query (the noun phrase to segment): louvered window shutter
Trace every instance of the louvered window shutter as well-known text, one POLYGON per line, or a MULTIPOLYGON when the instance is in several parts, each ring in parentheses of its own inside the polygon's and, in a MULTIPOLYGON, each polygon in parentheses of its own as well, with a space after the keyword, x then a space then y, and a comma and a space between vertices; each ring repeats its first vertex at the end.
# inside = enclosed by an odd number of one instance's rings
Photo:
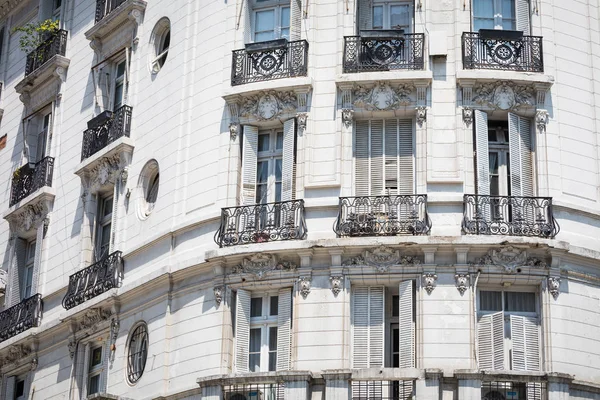
POLYGON ((540 371, 540 360, 539 337, 537 320, 535 318, 511 315, 510 320, 512 347, 512 369, 519 371, 540 371))
POLYGON ((477 179, 477 194, 482 195, 490 195, 489 163, 488 129, 488 117, 486 113, 479 110, 475 110, 475 127, 476 149, 477 179))
POLYGON ((301 15, 303 10, 301 10, 302 6, 301 0, 291 0, 291 22, 290 20, 291 28, 291 35, 290 40, 294 41, 295 40, 301 40, 301 23, 302 19, 301 15))
POLYGON ((369 363, 369 368, 384 367, 384 287, 370 287, 369 306, 369 353, 370 358, 369 363))
POLYGON ((43 223, 38 229, 37 234, 37 239, 35 242, 35 253, 34 264, 32 274, 31 291, 31 295, 37 294, 39 290, 38 287, 39 275, 41 267, 44 235, 43 233, 44 229, 43 223))
POLYGON ((477 330, 478 344, 478 355, 479 369, 484 370, 504 370, 504 315, 502 311, 496 313, 482 316, 479 321, 477 330))
POLYGON ((354 325, 353 342, 353 369, 383 367, 383 359, 384 329, 383 325, 384 317, 384 287, 356 287, 354 291, 353 300, 353 321, 354 325))
POLYGON ((104 346, 102 355, 103 359, 103 363, 101 375, 100 379, 100 383, 99 392, 104 393, 108 392, 108 376, 109 370, 108 366, 110 355, 110 340, 107 340, 104 346))
POLYGON ((399 194, 407 195, 414 194, 414 162, 413 139, 413 124, 412 120, 398 120, 399 146, 399 179, 399 194))
POLYGON ((294 175, 295 153, 295 119, 284 121, 282 166, 282 187, 281 200, 286 201, 294 199, 294 175))
POLYGON ((110 87, 111 83, 110 79, 110 75, 108 72, 108 68, 101 68, 99 71, 99 85, 101 98, 100 103, 101 110, 108 110, 110 107, 110 87))
POLYGON ((15 260, 13 264, 11 280, 10 301, 10 306, 18 304, 21 300, 21 280, 25 270, 27 254, 27 241, 21 238, 15 238, 15 260))
POLYGON ((529 0, 516 0, 516 29, 519 31, 523 31, 524 35, 530 35, 530 9, 529 0))
POLYGON ((5 394, 5 399, 10 400, 14 399, 14 393, 16 378, 15 376, 10 376, 6 378, 6 387, 4 392, 5 394))
POLYGON ((290 370, 291 341, 291 326, 292 304, 292 292, 290 287, 279 291, 278 298, 278 310, 277 351, 277 370, 290 370))
POLYGON ((359 30, 367 30, 372 29, 372 0, 358 0, 358 24, 359 30))
POLYGON ((27 136, 28 158, 28 162, 33 163, 38 162, 38 136, 40 125, 38 119, 34 117, 29 120, 27 126, 27 136))
POLYGON ((86 343, 88 344, 83 345, 84 349, 83 365, 83 369, 81 391, 81 399, 87 398, 88 392, 88 384, 89 378, 88 374, 89 370, 90 346, 91 348, 90 343, 86 343))
POLYGON ((249 372, 249 346, 250 324, 250 311, 251 295, 249 291, 241 289, 238 289, 236 303, 236 342, 235 353, 236 371, 239 373, 249 372))
POLYGON ((531 128, 529 120, 520 117, 509 112, 509 139, 510 159, 511 193, 514 196, 533 196, 533 169, 531 155, 531 128))
POLYGON ((399 286, 399 352, 399 368, 410 368, 415 367, 415 336, 414 309, 413 280, 402 281, 399 286))
POLYGON ((242 172, 242 205, 254 205, 256 202, 256 190, 257 168, 258 135, 258 129, 257 127, 245 125, 243 128, 243 149, 242 172))
POLYGON ((78 342, 76 352, 75 358, 76 356, 75 375, 75 382, 77 389, 81 395, 80 394, 80 398, 83 398, 83 392, 84 380, 86 376, 86 372, 84 371, 85 365, 85 352, 86 346, 78 342))
POLYGON ((253 39, 253 26, 254 22, 253 17, 253 13, 250 4, 251 0, 237 0, 242 3, 241 7, 241 11, 242 14, 240 19, 244 20, 240 22, 243 24, 243 35, 244 43, 251 43, 253 39))
POLYGON ((385 194, 394 195, 398 194, 400 186, 406 183, 398 179, 402 172, 401 171, 399 152, 399 145, 398 130, 398 121, 394 119, 385 120, 385 142, 384 146, 385 164, 385 194))
POLYGON ((369 121, 364 120, 355 122, 355 192, 355 196, 369 196, 370 194, 369 187, 370 189, 370 168, 369 139, 369 121))
POLYGON ((371 173, 370 180, 370 196, 379 196, 384 194, 384 147, 383 120, 371 120, 370 133, 370 169, 371 173))

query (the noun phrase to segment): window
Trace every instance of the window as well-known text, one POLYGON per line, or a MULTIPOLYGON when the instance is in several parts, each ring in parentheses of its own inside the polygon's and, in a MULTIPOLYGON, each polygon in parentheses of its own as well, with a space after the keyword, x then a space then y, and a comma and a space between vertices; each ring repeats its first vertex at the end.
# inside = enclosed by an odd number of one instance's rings
MULTIPOLYGON (((96 86, 96 102, 102 111, 107 110, 115 112, 125 104, 127 92, 129 68, 128 61, 130 57, 126 54, 106 61, 93 69, 96 86)), ((130 49, 124 49, 123 52, 128 53, 130 49)))
POLYGON ((27 142, 29 158, 30 163, 34 164, 42 160, 46 156, 48 136, 52 119, 52 115, 49 108, 48 108, 36 114, 28 122, 27 133, 27 142))
POLYGON ((14 388, 14 400, 22 400, 26 399, 27 394, 25 389, 26 385, 25 386, 26 380, 26 376, 20 376, 15 379, 14 388))
POLYGON ((139 194, 137 212, 138 216, 141 220, 145 220, 150 215, 153 210, 157 200, 160 182, 159 166, 157 160, 149 160, 143 168, 139 178, 138 185, 139 194))
POLYGON ((154 50, 154 54, 150 62, 152 73, 158 73, 163 66, 167 58, 171 40, 170 27, 170 20, 167 18, 163 18, 157 22, 157 23, 153 30, 151 37, 151 43, 153 43, 154 50))
POLYGON ((52 15, 54 20, 56 20, 60 19, 60 15, 61 11, 62 0, 53 0, 53 10, 52 15))
POLYGON ((256 195, 256 204, 264 204, 270 202, 281 202, 282 175, 283 131, 275 130, 268 131, 259 131, 258 140, 257 184, 256 195))
POLYGON ((34 240, 28 242, 26 248, 25 263, 25 267, 22 276, 22 280, 20 284, 21 290, 21 300, 27 299, 32 296, 33 277, 35 262, 36 245, 36 241, 34 240))
POLYGON ((125 75, 125 70, 126 68, 125 61, 122 61, 116 64, 115 70, 114 91, 114 95, 112 101, 113 107, 113 111, 118 110, 123 104, 124 95, 125 75))
POLYGON ((10 272, 10 294, 7 298, 6 302, 7 306, 13 306, 37 293, 37 273, 36 256, 37 244, 35 237, 36 230, 32 229, 28 234, 29 238, 16 238, 15 242, 14 253, 15 261, 10 272))
POLYGON ((529 34, 529 21, 530 17, 529 0, 472 0, 472 12, 473 30, 476 32, 482 29, 515 30, 523 31, 525 34, 529 34))
POLYGON ((487 290, 480 290, 478 294, 478 353, 480 369, 499 370, 540 371, 540 347, 537 293, 521 291, 487 290))
POLYGON ((254 0, 253 20, 254 32, 253 34, 254 42, 259 42, 283 38, 290 40, 290 1, 280 0, 254 0))
POLYGON ((275 292, 259 293, 251 292, 241 289, 237 291, 235 324, 236 336, 236 371, 241 372, 261 372, 281 370, 286 370, 290 368, 291 314, 292 299, 291 289, 287 288, 275 292))
POLYGON ((356 196, 376 196, 400 194, 414 194, 414 187, 413 124, 412 120, 388 119, 384 120, 364 120, 355 122, 354 152, 355 164, 355 178, 354 183, 356 196))
POLYGON ((412 25, 412 2, 384 2, 375 0, 372 7, 372 29, 395 29, 402 30, 405 32, 410 32, 412 25))
POLYGON ((103 357, 103 346, 98 346, 94 347, 90 347, 87 376, 88 381, 87 386, 87 395, 91 395, 100 392, 104 358, 103 357))
POLYGON ((147 325, 144 323, 140 323, 134 328, 129 340, 127 374, 129 383, 134 384, 140 379, 144 371, 148 352, 148 334, 147 325))
POLYGON ((96 234, 95 261, 97 262, 109 255, 112 230, 113 195, 109 195, 103 197, 99 195, 98 210, 96 228, 96 234))

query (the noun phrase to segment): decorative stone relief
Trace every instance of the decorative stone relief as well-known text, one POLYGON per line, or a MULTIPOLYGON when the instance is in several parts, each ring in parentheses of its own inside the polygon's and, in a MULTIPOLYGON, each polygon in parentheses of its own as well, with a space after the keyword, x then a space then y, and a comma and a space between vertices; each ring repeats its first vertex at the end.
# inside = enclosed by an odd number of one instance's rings
POLYGON ((298 104, 297 95, 292 91, 277 91, 271 90, 269 91, 262 91, 255 95, 248 96, 243 100, 240 113, 242 117, 249 118, 253 118, 259 120, 271 120, 287 113, 296 113, 298 104))
POLYGON ((425 106, 418 106, 416 109, 416 120, 419 126, 422 126, 425 121, 426 121, 427 113, 427 107, 425 106))
POLYGON ((335 298, 341 292, 343 284, 343 276, 331 276, 330 279, 331 285, 331 289, 335 298))
POLYGON ((30 369, 31 371, 35 371, 37 369, 38 365, 38 359, 37 357, 33 357, 31 360, 30 365, 30 369))
POLYGON ((549 116, 549 115, 548 111, 541 109, 543 110, 537 110, 535 117, 536 125, 538 130, 542 134, 546 132, 546 126, 548 122, 549 116))
POLYGON ((424 286, 424 287, 426 291, 429 295, 431 294, 435 286, 437 279, 437 275, 432 273, 425 273, 427 274, 423 274, 424 286))
POLYGON ((342 263, 343 266, 366 266, 373 267, 376 272, 383 273, 388 272, 390 267, 396 265, 420 265, 421 261, 415 257, 409 256, 401 255, 399 251, 384 246, 380 246, 372 251, 365 251, 363 255, 351 258, 342 263))
POLYGON ((463 107, 462 112, 463 121, 467 126, 471 126, 471 125, 473 122, 473 109, 469 107, 463 107))
POLYGON ((131 20, 137 25, 139 25, 142 23, 143 13, 138 9, 134 9, 129 12, 128 17, 131 20))
POLYGON ((6 288, 8 281, 8 274, 6 270, 0 268, 0 293, 5 293, 6 288))
POLYGON ((468 263, 472 266, 476 267, 497 266, 503 268, 505 272, 510 274, 519 272, 518 268, 522 267, 547 268, 548 266, 544 261, 534 257, 527 257, 526 251, 509 246, 498 249, 492 249, 484 256, 478 259, 474 262, 468 263))
POLYGON ((307 124, 308 114, 309 113, 303 112, 297 114, 297 122, 298 128, 300 132, 304 132, 306 128, 307 124))
POLYGON ((380 81, 372 87, 357 86, 353 91, 354 106, 371 111, 375 111, 392 110, 401 107, 405 107, 415 103, 410 95, 417 90, 413 85, 403 84, 393 87, 386 82, 380 81))
POLYGON ((263 279, 270 273, 277 271, 288 272, 297 270, 297 265, 289 261, 279 261, 275 255, 260 253, 244 259, 241 264, 233 267, 232 274, 251 274, 257 279, 263 279))
POLYGON ((350 128, 352 126, 353 120, 354 111, 352 109, 348 108, 344 108, 343 110, 342 108, 342 120, 346 128, 350 128))
POLYGON ((118 154, 111 157, 103 157, 94 168, 90 170, 89 188, 93 191, 107 184, 115 184, 121 172, 121 159, 118 154))
POLYGON ((45 223, 48 218, 47 217, 51 207, 52 199, 45 197, 36 202, 16 211, 12 216, 11 214, 9 221, 11 225, 11 229, 18 234, 24 233, 29 231, 32 229, 36 229, 45 223))
POLYGON ((69 340, 68 345, 69 355, 71 359, 73 359, 75 354, 77 345, 77 342, 74 338, 69 340))
POLYGON ((456 285, 458 290, 461 295, 462 296, 469 287, 470 285, 470 278, 469 274, 455 274, 455 279, 456 285))
POLYGON ((24 359, 30 355, 31 351, 30 347, 20 344, 18 345, 14 345, 9 347, 4 357, 0 361, 1 366, 12 364, 24 359))
POLYGON ((233 123, 233 122, 229 124, 230 139, 233 141, 235 141, 238 135, 240 125, 237 123, 233 123))
POLYGON ((111 344, 115 345, 118 335, 118 334, 120 327, 120 322, 118 318, 113 318, 111 321, 110 331, 111 339, 111 344))
POLYGON ((504 110, 515 110, 524 107, 536 107, 537 91, 533 85, 518 85, 513 82, 507 81, 497 82, 485 83, 476 85, 473 89, 473 95, 472 102, 481 106, 504 110))
POLYGON ((110 311, 99 308, 91 308, 86 311, 79 323, 80 327, 80 330, 89 329, 93 331, 97 328, 100 323, 107 321, 111 314, 110 311))
POLYGON ((224 286, 215 286, 213 289, 215 300, 217 307, 219 307, 221 303, 223 298, 224 286))
POLYGON ((548 291, 556 301, 558 297, 560 292, 560 287, 561 279, 562 278, 554 276, 550 276, 552 277, 548 277, 548 291))
POLYGON ((66 68, 60 66, 56 68, 54 72, 55 76, 56 76, 62 81, 60 82, 65 82, 66 80, 66 76, 67 72, 66 68))
POLYGON ((309 276, 301 276, 299 279, 299 283, 300 287, 299 290, 301 295, 305 300, 310 292, 311 284, 311 277, 309 276))

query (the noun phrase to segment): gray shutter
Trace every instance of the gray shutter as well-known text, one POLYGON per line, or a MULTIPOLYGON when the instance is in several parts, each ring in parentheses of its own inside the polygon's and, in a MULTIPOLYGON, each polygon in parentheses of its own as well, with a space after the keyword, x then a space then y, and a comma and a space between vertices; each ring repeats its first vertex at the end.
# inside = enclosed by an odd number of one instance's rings
POLYGON ((14 399, 14 392, 16 380, 16 376, 10 376, 6 378, 6 387, 4 392, 5 394, 5 399, 10 400, 14 399))
POLYGON ((236 342, 235 352, 236 372, 241 373, 249 372, 249 347, 250 325, 250 309, 251 295, 249 291, 241 289, 237 289, 236 312, 236 330, 235 334, 236 342))
POLYGON ((524 35, 529 35, 531 30, 530 29, 530 9, 529 0, 516 0, 516 29, 519 31, 523 31, 524 35))
POLYGON ((28 121, 26 138, 28 150, 28 162, 33 163, 38 161, 38 149, 37 151, 38 143, 38 139, 37 141, 39 130, 39 122, 38 118, 34 117, 28 121))
POLYGON ((15 238, 15 261, 13 264, 11 279, 10 301, 9 305, 13 306, 17 304, 21 301, 21 276, 23 275, 26 262, 27 254, 27 241, 21 238, 15 238))
POLYGON ((109 370, 108 366, 110 355, 110 340, 107 340, 104 346, 103 351, 103 363, 102 370, 100 378, 100 382, 99 393, 108 393, 108 378, 109 370))
POLYGON ((399 193, 399 188, 403 183, 399 178, 400 173, 399 160, 398 120, 394 119, 385 120, 384 152, 385 160, 384 166, 385 180, 385 195, 395 195, 399 193), (393 188, 397 188, 392 190, 386 188, 393 188))
POLYGON ((99 105, 102 111, 110 108, 110 76, 107 71, 109 67, 99 68, 99 81, 100 101, 99 105))
POLYGON ((414 162, 413 139, 413 127, 414 125, 412 120, 398 120, 399 144, 399 179, 399 194, 409 195, 414 194, 414 162))
POLYGON ((410 368, 415 367, 415 336, 414 313, 413 280, 409 280, 400 282, 399 287, 399 352, 399 368, 410 368))
POLYGON ((383 367, 383 363, 384 359, 383 355, 384 333, 383 325, 384 317, 384 287, 356 287, 353 291, 353 321, 354 326, 353 337, 353 369, 383 367))
POLYGON ((531 153, 531 126, 529 120, 518 116, 509 112, 509 139, 510 159, 511 193, 514 196, 533 196, 533 169, 531 153))
POLYGON ((243 149, 242 172, 242 205, 254 205, 256 202, 256 190, 257 168, 258 136, 258 129, 257 127, 245 125, 243 128, 243 149))
POLYGON ((79 393, 79 398, 84 398, 83 393, 84 379, 86 375, 84 370, 85 364, 84 359, 85 361, 85 352, 86 346, 79 342, 77 345, 75 356, 75 375, 76 393, 79 393))
POLYGON ((512 348, 511 356, 512 366, 512 370, 521 371, 540 371, 540 357, 538 325, 536 319, 528 317, 510 315, 510 321, 512 348))
POLYGON ((39 283, 39 277, 41 269, 42 260, 42 256, 44 237, 44 224, 42 223, 37 229, 37 238, 35 244, 35 249, 34 264, 32 274, 32 283, 31 294, 33 295, 40 292, 39 283))
POLYGON ((476 149, 477 179, 477 194, 482 195, 490 195, 489 165, 488 127, 488 117, 486 113, 479 110, 475 110, 475 127, 476 149))
POLYGON ((302 4, 301 0, 291 0, 290 21, 290 40, 294 41, 301 39, 301 32, 302 10, 302 4))
MULTIPOLYGON (((293 118, 284 122, 283 143, 282 168, 282 187, 281 200, 286 201, 294 199, 294 180, 295 136, 295 119, 293 118)), ((254 163, 256 169, 257 162, 254 163)))
POLYGON ((477 328, 478 348, 478 357, 479 369, 484 370, 504 370, 504 315, 502 311, 497 313, 485 315, 480 318, 477 328))
POLYGON ((370 178, 369 180, 370 173, 369 162, 370 158, 369 149, 369 121, 355 121, 355 146, 354 150, 355 154, 355 196, 370 196, 369 186, 370 178))
POLYGON ((278 314, 277 321, 278 325, 277 336, 277 363, 276 370, 290 370, 291 340, 291 326, 292 304, 292 292, 291 288, 280 289, 278 296, 278 314))
POLYGON ((254 0, 238 0, 242 2, 242 7, 241 11, 243 20, 241 23, 243 24, 243 35, 244 43, 251 43, 253 40, 253 14, 252 10, 250 6, 250 2, 254 0))
POLYGON ((365 30, 372 29, 372 0, 358 0, 358 24, 359 30, 365 30))
POLYGON ((371 169, 370 184, 371 196, 380 196, 384 194, 384 143, 383 120, 370 120, 370 159, 371 169))
POLYGON ((82 366, 83 366, 82 371, 82 377, 81 394, 80 398, 83 399, 87 398, 88 382, 89 361, 90 355, 90 343, 86 343, 88 344, 83 345, 84 349, 84 354, 82 366))

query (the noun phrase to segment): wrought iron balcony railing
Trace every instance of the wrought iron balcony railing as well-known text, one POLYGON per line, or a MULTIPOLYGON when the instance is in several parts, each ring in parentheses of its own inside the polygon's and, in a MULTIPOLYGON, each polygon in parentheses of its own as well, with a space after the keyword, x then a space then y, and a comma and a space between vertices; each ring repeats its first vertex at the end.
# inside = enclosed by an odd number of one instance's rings
POLYGON ((220 247, 272 241, 293 240, 304 239, 307 233, 304 211, 304 200, 291 200, 289 201, 226 208, 222 208, 220 229, 215 234, 214 240, 220 247))
POLYGON ((130 137, 132 107, 125 105, 113 112, 107 110, 88 122, 88 129, 84 131, 81 158, 82 161, 104 148, 122 136, 130 137))
POLYGON ((462 36, 463 69, 483 69, 506 70, 530 72, 544 72, 542 37, 536 36, 523 36, 522 32, 495 30, 482 30, 478 32, 464 32, 462 36))
POLYGON ((407 70, 420 70, 424 69, 424 58, 423 54, 424 42, 424 34, 394 34, 385 35, 386 31, 382 31, 381 34, 372 36, 344 36, 343 73, 352 73, 372 71, 407 70))
POLYGON ((27 164, 17 169, 13 174, 11 189, 10 206, 12 206, 37 190, 45 186, 52 186, 53 168, 54 158, 50 157, 46 157, 35 164, 27 164))
POLYGON ((558 233, 560 228, 554 217, 552 207, 552 197, 533 197, 499 196, 465 194, 463 202, 464 213, 462 227, 464 234, 491 235, 534 236, 545 238, 554 238, 558 233))
POLYGON ((115 9, 125 2, 127 0, 96 0, 96 1, 95 24, 101 20, 115 9))
POLYGON ((340 197, 339 204, 338 217, 334 226, 334 231, 338 237, 349 236, 386 236, 406 234, 411 235, 427 235, 431 229, 431 222, 428 215, 427 206, 427 195, 389 195, 383 196, 340 197))
POLYGON ((232 56, 231 86, 249 83, 283 78, 303 76, 307 76, 308 42, 305 40, 293 41, 289 42, 284 39, 248 44, 245 49, 234 50, 232 56))
POLYGON ((496 381, 490 382, 486 381, 481 384, 482 399, 506 399, 510 398, 526 400, 547 400, 548 396, 547 386, 546 382, 526 382, 504 381, 496 381))
POLYGON ((19 303, 5 310, 0 313, 0 343, 23 332, 33 327, 38 327, 41 322, 42 314, 42 298, 41 294, 36 294, 23 300, 19 303))
POLYGON ((67 31, 63 30, 59 30, 54 34, 53 34, 33 51, 27 55, 26 62, 25 76, 27 76, 40 67, 56 55, 64 56, 66 51, 67 35, 67 31))
POLYGON ((284 382, 274 382, 272 383, 249 383, 229 384, 223 386, 223 398, 231 400, 285 400, 285 386, 284 382))
POLYGON ((62 302, 63 307, 68 310, 113 288, 119 287, 122 281, 123 273, 122 252, 116 251, 97 262, 82 270, 81 270, 70 276, 67 292, 62 302))
POLYGON ((414 385, 414 381, 410 380, 353 380, 351 381, 352 393, 351 400, 365 400, 369 399, 386 400, 412 400, 415 394, 414 385))

